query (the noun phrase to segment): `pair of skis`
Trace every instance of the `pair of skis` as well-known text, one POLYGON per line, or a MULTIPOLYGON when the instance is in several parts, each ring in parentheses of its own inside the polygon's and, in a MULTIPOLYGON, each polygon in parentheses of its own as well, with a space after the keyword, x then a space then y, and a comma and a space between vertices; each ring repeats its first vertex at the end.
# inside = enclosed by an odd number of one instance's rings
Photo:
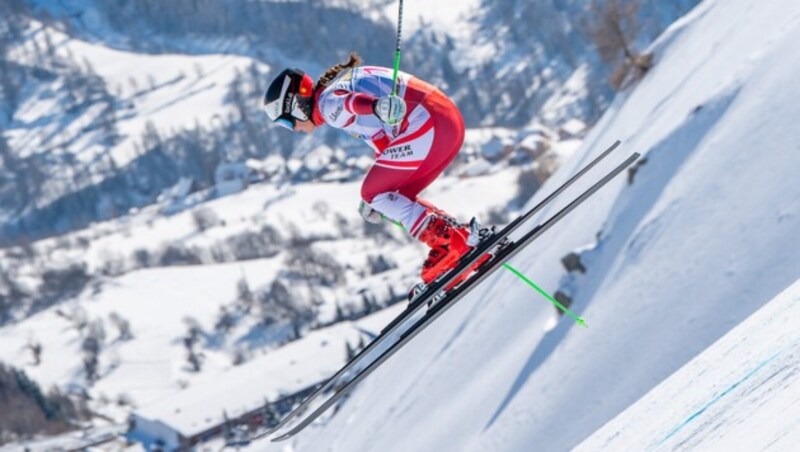
POLYGON ((416 295, 407 308, 383 329, 380 335, 346 364, 334 375, 322 384, 298 406, 284 417, 277 425, 251 439, 256 439, 271 435, 285 427, 293 420, 308 412, 313 402, 319 399, 322 394, 334 391, 327 399, 282 435, 275 437, 273 441, 285 440, 297 434, 354 389, 355 386, 481 282, 493 273, 528 244, 536 239, 612 179, 627 168, 640 156, 635 152, 598 181, 545 221, 531 229, 520 238, 512 242, 508 240, 510 235, 607 156, 621 144, 617 141, 539 203, 499 231, 480 242, 477 246, 461 259, 458 265, 416 295), (494 256, 479 268, 476 273, 459 285, 445 292, 445 288, 462 273, 473 266, 478 259, 489 252, 494 256), (414 315, 433 300, 437 300, 422 317, 414 315), (401 327, 410 323, 408 328, 401 327))

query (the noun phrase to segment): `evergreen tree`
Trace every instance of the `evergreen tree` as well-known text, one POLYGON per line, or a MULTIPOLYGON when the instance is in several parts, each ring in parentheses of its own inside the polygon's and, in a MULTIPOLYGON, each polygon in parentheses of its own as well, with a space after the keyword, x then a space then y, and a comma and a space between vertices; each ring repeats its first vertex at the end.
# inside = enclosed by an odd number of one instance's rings
POLYGON ((56 434, 72 429, 74 424, 88 417, 88 412, 82 402, 74 401, 56 389, 51 390, 48 394, 44 393, 36 382, 29 378, 25 372, 0 363, 0 405, 5 409, 0 409, 0 440, 13 440, 37 434, 56 434))

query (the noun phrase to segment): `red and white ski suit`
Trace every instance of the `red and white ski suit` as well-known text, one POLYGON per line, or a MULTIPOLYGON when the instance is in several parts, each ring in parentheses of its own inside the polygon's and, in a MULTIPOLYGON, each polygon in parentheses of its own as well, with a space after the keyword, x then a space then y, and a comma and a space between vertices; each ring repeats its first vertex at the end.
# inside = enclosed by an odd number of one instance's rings
POLYGON ((401 124, 394 126, 386 125, 374 115, 372 107, 375 99, 391 94, 393 87, 393 69, 383 67, 363 66, 344 71, 323 90, 317 91, 313 119, 314 124, 326 123, 363 140, 374 149, 377 159, 362 185, 361 196, 373 209, 402 224, 412 235, 417 236, 431 207, 418 201, 418 194, 435 180, 453 160, 462 146, 465 130, 460 112, 450 99, 434 86, 403 72, 398 75, 398 95, 406 101, 407 113, 401 124))

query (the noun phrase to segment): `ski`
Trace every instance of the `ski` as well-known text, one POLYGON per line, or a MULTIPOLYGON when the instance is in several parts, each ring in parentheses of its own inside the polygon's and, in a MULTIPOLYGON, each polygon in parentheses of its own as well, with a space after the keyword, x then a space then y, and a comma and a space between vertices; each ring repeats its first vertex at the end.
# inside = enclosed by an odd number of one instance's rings
POLYGON ((426 305, 429 299, 439 294, 450 282, 475 263, 479 258, 499 244, 527 220, 546 206, 587 172, 601 161, 620 145, 621 141, 617 140, 609 147, 535 206, 515 219, 501 230, 488 238, 483 240, 472 250, 459 261, 459 265, 429 286, 410 303, 407 309, 385 327, 382 332, 390 330, 402 322, 422 306, 426 305))
POLYGON ((629 166, 639 157, 639 153, 634 153, 598 181, 545 221, 531 229, 519 239, 501 248, 497 254, 479 269, 477 273, 445 295, 443 299, 433 306, 426 314, 403 333, 398 341, 394 343, 366 367, 345 384, 337 389, 333 395, 295 426, 284 434, 273 439, 273 442, 282 441, 294 436, 311 423, 333 405, 348 394, 365 378, 375 370, 390 357, 457 302, 473 288, 493 273, 526 246, 536 239, 629 166))
POLYGON ((620 139, 616 141, 536 205, 507 225, 502 229, 479 243, 477 247, 462 258, 458 266, 430 285, 413 299, 407 308, 382 329, 381 333, 336 373, 322 384, 298 406, 282 418, 280 423, 252 438, 257 439, 270 435, 283 427, 306 410, 316 398, 335 387, 341 378, 352 370, 366 357, 384 343, 402 325, 431 299, 439 294, 450 282, 475 263, 479 258, 499 244, 528 219, 537 213, 615 150, 621 143, 620 139))

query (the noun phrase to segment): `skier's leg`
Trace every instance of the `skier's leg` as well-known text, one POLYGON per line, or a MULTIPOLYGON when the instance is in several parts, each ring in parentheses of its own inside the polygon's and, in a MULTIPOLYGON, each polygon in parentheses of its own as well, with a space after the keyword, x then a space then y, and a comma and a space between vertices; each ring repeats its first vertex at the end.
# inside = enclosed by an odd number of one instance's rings
POLYGON ((427 175, 431 168, 438 166, 444 154, 449 154, 450 149, 434 146, 438 133, 436 129, 437 119, 426 106, 427 97, 409 113, 404 121, 409 125, 405 132, 392 140, 382 151, 367 175, 362 187, 362 199, 378 211, 394 220, 403 222, 405 226, 410 227, 402 218, 393 216, 394 211, 403 211, 402 207, 394 208, 389 202, 396 201, 395 196, 387 200, 385 196, 376 202, 377 197, 391 193, 401 193, 405 199, 399 198, 400 204, 405 204, 407 199, 414 203, 418 194, 424 187, 418 187, 409 191, 408 187, 422 176, 427 175))
MULTIPOLYGON (((370 198, 371 191, 362 189, 362 195, 371 207, 392 220, 400 222, 411 235, 427 245, 431 249, 427 258, 423 264, 421 276, 426 283, 430 283, 445 271, 456 265, 461 256, 468 252, 470 248, 468 244, 470 232, 469 228, 458 224, 451 217, 435 207, 419 199, 413 200, 396 191, 387 191, 370 198)), ((375 180, 379 180, 385 183, 398 175, 393 173, 389 170, 373 168, 368 175, 375 180)))
POLYGON ((400 190, 412 175, 410 171, 406 171, 373 166, 362 185, 361 192, 362 199, 374 209, 389 219, 401 223, 406 230, 410 230, 414 223, 425 211, 425 207, 415 202, 415 199, 402 195, 400 190))
MULTIPOLYGON (((395 221, 399 221, 410 231, 425 210, 442 212, 429 203, 417 202, 419 193, 430 185, 454 160, 463 142, 464 134, 464 123, 458 110, 446 96, 437 90, 426 97, 423 103, 425 115, 429 116, 425 125, 404 136, 400 136, 383 152, 367 175, 362 188, 362 198, 376 210, 395 221), (409 202, 418 204, 412 208, 408 206, 409 202), (400 193, 400 197, 391 194, 400 193)), ((411 114, 418 114, 416 110, 411 114)))
POLYGON ((443 173, 456 157, 463 143, 465 131, 463 120, 457 109, 447 97, 437 91, 429 95, 425 100, 425 105, 431 113, 434 123, 435 134, 431 146, 431 150, 424 163, 404 185, 401 189, 401 193, 413 199, 443 173))
POLYGON ((470 248, 468 241, 470 230, 430 203, 418 199, 419 193, 433 182, 455 158, 463 142, 464 132, 463 120, 452 102, 439 92, 433 92, 423 103, 430 113, 433 127, 421 128, 405 137, 400 137, 387 148, 370 171, 362 188, 362 197, 374 209, 386 216, 401 223, 410 234, 432 248, 423 266, 422 279, 426 282, 430 282, 443 272, 453 267, 470 248))

